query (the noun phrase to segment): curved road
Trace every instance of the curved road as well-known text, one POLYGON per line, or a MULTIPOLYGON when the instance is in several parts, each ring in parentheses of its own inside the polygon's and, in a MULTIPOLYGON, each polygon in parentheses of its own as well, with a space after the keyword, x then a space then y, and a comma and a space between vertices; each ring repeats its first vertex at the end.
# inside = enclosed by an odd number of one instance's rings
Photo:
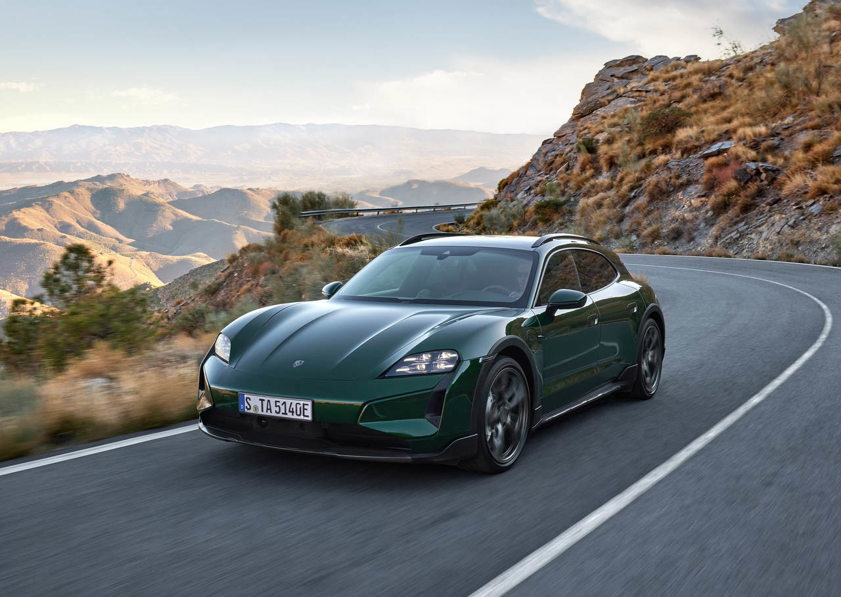
MULTIPOLYGON (((647 276, 656 289, 667 318, 667 351, 661 389, 652 402, 609 399, 536 432, 514 470, 499 476, 479 476, 448 467, 374 464, 295 455, 219 442, 190 431, 59 462, 41 459, 6 463, 0 470, 0 586, 4 595, 178 594, 325 595, 467 595, 485 586, 493 594, 502 573, 527 569, 535 573, 510 585, 512 595, 836 594, 841 583, 841 367, 841 270, 783 263, 668 256, 623 256, 631 271, 647 276), (557 558, 540 558, 540 551, 572 527, 576 534, 557 558), (665 465, 671 469, 605 515, 605 509, 665 465), (703 435, 749 401, 753 408, 715 435, 703 435), (700 436, 700 447, 689 458, 671 460, 700 436)), ((404 230, 429 224, 404 215, 404 230)))
POLYGON ((394 242, 416 235, 431 232, 437 232, 435 225, 447 222, 452 222, 458 214, 469 215, 474 210, 455 210, 447 212, 425 212, 397 215, 392 214, 338 219, 324 222, 324 226, 333 231, 340 234, 361 233, 371 236, 394 240, 394 242))

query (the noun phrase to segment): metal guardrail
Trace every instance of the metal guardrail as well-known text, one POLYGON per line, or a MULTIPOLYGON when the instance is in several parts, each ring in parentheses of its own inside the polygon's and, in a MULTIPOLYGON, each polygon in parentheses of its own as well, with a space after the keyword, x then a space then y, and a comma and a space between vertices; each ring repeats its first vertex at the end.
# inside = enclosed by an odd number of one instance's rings
POLYGON ((395 213, 429 211, 448 211, 461 209, 474 208, 478 206, 480 202, 471 202, 460 204, 433 205, 394 207, 364 208, 352 208, 334 209, 303 211, 299 213, 299 217, 306 217, 326 215, 334 215, 353 214, 357 215, 368 214, 372 214, 379 215, 383 213, 395 213))

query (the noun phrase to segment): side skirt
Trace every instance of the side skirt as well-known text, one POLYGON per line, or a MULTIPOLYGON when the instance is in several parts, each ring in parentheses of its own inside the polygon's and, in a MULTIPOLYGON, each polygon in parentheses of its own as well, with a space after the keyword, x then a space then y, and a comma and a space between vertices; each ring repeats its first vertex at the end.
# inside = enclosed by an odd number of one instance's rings
POLYGON ((592 390, 577 400, 554 411, 540 416, 532 429, 536 429, 567 414, 579 409, 591 403, 606 397, 620 391, 627 390, 632 387, 638 373, 638 365, 635 364, 628 367, 618 376, 616 380, 602 385, 592 390))

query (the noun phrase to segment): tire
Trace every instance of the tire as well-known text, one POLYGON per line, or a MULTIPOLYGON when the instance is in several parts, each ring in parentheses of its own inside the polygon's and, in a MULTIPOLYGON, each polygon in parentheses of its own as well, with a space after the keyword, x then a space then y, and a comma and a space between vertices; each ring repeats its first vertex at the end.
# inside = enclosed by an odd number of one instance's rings
POLYGON ((474 399, 476 403, 473 409, 473 428, 478 436, 478 446, 476 455, 471 459, 459 464, 465 469, 480 472, 494 474, 506 471, 514 465, 522 452, 531 426, 532 404, 528 383, 522 368, 514 359, 507 357, 496 357, 487 375, 477 389, 474 399))
POLYGON ((636 379, 632 388, 629 393, 629 397, 640 400, 647 400, 652 398, 658 390, 662 375, 662 368, 664 349, 662 330, 654 319, 647 319, 642 325, 637 353, 637 361, 638 369, 636 379))

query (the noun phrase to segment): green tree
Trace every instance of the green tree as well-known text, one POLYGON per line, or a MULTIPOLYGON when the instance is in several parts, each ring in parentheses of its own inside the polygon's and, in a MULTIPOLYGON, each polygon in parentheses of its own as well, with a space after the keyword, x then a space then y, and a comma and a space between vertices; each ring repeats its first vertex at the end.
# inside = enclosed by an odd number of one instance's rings
POLYGON ((301 197, 301 211, 309 211, 331 209, 331 202, 329 197, 326 193, 319 191, 306 191, 301 197))
POLYGON ((11 312, 3 327, 5 339, 0 345, 0 361, 8 368, 19 372, 32 373, 63 369, 69 359, 80 356, 97 341, 105 341, 114 348, 131 352, 142 348, 155 334, 154 320, 145 294, 137 288, 122 290, 108 282, 108 266, 100 266, 86 247, 77 244, 68 246, 60 260, 52 265, 42 278, 42 285, 52 307, 28 300, 18 300, 13 303, 11 312))
POLYGON ((301 200, 295 195, 288 193, 283 193, 275 198, 272 203, 272 209, 274 216, 274 227, 275 233, 279 234, 284 230, 292 229, 296 227, 298 220, 298 215, 302 209, 301 206, 301 200))
POLYGON ((296 228, 300 222, 299 218, 301 212, 334 209, 351 209, 356 207, 356 202, 348 193, 341 193, 331 196, 321 191, 306 191, 299 197, 289 193, 283 193, 273 200, 272 207, 274 218, 274 230, 278 235, 284 230, 288 230, 296 228))
POLYGON ((9 315, 3 326, 3 334, 6 338, 0 345, 0 360, 8 369, 19 372, 33 374, 38 372, 41 362, 40 355, 42 342, 53 334, 46 333, 47 329, 54 326, 56 313, 44 308, 42 304, 26 299, 15 299, 12 304, 9 315))
POLYGON ((53 264, 43 276, 41 284, 47 296, 48 303, 61 309, 65 309, 70 305, 76 303, 84 297, 97 294, 101 291, 105 283, 107 275, 107 268, 113 263, 109 261, 106 267, 96 263, 95 258, 88 248, 81 244, 72 244, 67 246, 64 253, 59 261, 53 264))

